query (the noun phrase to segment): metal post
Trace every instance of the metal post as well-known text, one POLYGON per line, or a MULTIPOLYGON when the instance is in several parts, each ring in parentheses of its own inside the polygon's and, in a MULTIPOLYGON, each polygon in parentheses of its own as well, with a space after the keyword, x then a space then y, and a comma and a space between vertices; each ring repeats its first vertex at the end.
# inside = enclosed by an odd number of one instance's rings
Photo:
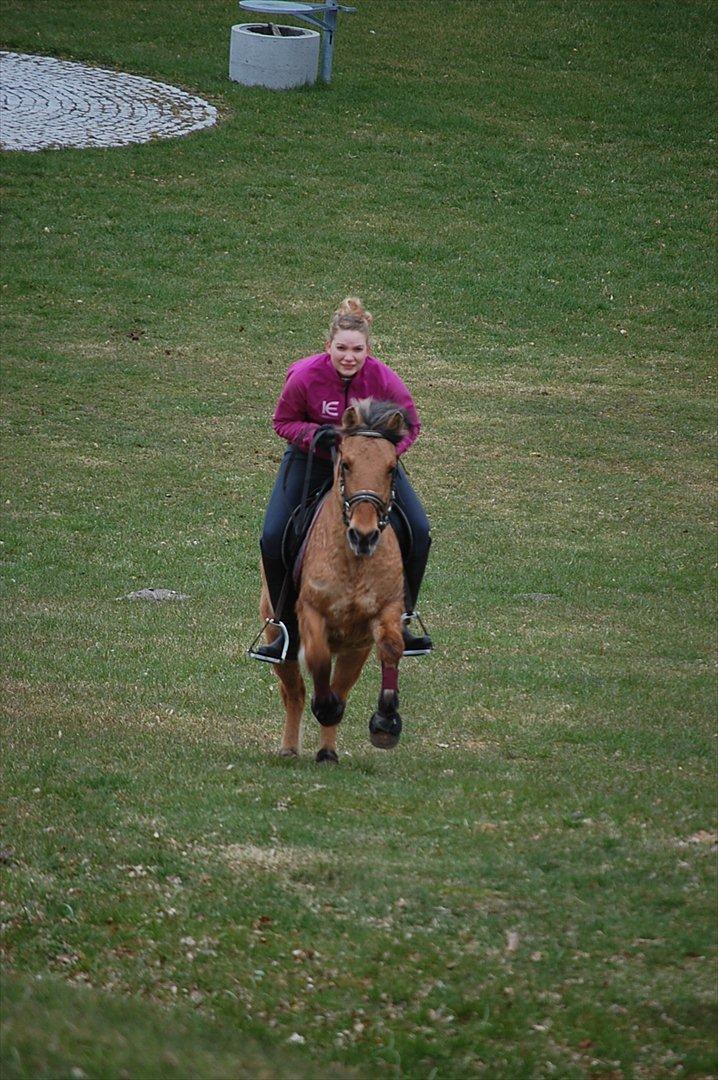
POLYGON ((323 20, 324 31, 322 35, 322 51, 320 69, 320 77, 324 83, 330 83, 333 58, 334 32, 336 28, 337 16, 339 7, 338 0, 325 0, 326 11, 323 15, 323 20))

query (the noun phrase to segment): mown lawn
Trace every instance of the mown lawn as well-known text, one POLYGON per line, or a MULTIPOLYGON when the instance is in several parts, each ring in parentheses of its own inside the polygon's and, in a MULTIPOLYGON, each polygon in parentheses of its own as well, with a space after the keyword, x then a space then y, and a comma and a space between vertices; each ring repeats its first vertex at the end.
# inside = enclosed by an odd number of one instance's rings
POLYGON ((234 3, 105 5, 92 0, 4 0, 2 47, 92 62, 181 85, 213 101, 221 124, 187 139, 122 149, 3 154, 2 320, 4 415, 4 616, 3 1075, 9 1077, 449 1077, 717 1077, 715 1046, 715 271, 716 5, 639 0, 357 0, 358 13, 341 16, 332 86, 279 95, 229 84, 225 74, 234 3), (379 685, 376 668, 366 668, 341 728, 339 768, 315 766, 312 718, 298 763, 275 757, 282 719, 272 673, 242 656, 257 627, 257 543, 264 505, 282 449, 269 424, 286 365, 321 347, 330 313, 346 293, 359 293, 376 316, 375 348, 413 387, 426 430, 406 462, 433 519, 435 542, 421 607, 438 645, 433 658, 402 667, 403 743, 389 755, 371 749, 366 728, 379 685), (118 599, 143 586, 180 590, 189 601, 154 605, 118 599))

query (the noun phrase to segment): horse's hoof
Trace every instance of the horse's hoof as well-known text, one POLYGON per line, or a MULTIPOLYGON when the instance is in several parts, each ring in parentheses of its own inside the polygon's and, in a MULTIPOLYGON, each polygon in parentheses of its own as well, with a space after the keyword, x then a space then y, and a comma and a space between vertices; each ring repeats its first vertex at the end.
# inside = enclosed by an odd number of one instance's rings
POLYGON ((339 760, 337 753, 333 749, 321 747, 317 753, 315 759, 316 763, 325 763, 323 762, 338 764, 339 760))
POLYGON ((369 723, 370 739, 373 746, 382 749, 391 749, 398 744, 402 728, 402 720, 398 713, 394 713, 388 716, 377 712, 372 717, 369 723))
POLYGON ((321 725, 327 727, 332 727, 339 724, 343 716, 345 708, 345 703, 332 691, 328 698, 317 702, 316 696, 312 698, 311 707, 313 714, 321 725))
POLYGON ((278 752, 278 756, 285 758, 298 758, 299 755, 297 749, 293 747, 281 747, 278 752))

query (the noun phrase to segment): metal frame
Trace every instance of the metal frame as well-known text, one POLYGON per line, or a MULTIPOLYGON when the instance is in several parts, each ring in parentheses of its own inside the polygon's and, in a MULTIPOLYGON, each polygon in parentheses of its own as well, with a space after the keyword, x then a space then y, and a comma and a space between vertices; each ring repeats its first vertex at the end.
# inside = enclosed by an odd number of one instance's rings
POLYGON ((322 46, 320 64, 320 76, 323 82, 329 83, 331 79, 334 39, 339 12, 356 13, 356 8, 339 4, 337 0, 325 0, 321 3, 289 0, 239 0, 239 8, 256 13, 291 16, 312 26, 317 27, 322 31, 322 46))

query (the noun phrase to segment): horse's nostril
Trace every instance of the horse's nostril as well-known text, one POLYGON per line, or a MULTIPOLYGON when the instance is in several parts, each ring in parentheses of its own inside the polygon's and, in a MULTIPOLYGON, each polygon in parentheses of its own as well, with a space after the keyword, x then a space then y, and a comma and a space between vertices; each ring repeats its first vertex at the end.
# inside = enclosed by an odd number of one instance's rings
POLYGON ((367 534, 361 532, 353 526, 347 530, 347 538, 350 545, 356 554, 361 555, 369 555, 373 553, 378 543, 380 536, 380 531, 376 529, 367 534))

